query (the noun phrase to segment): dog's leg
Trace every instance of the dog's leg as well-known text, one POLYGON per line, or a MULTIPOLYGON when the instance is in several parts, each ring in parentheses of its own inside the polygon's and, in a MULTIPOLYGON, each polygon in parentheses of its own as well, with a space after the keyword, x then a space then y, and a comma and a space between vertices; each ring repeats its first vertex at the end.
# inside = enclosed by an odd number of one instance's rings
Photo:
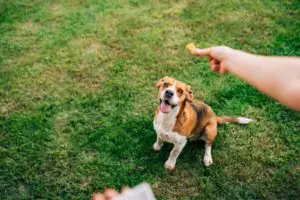
POLYGON ((159 137, 158 133, 157 136, 157 137, 156 141, 153 146, 154 151, 160 151, 164 143, 159 137))
POLYGON ((204 160, 204 165, 207 167, 211 165, 213 162, 211 153, 211 149, 212 145, 208 143, 206 143, 205 146, 205 153, 204 158, 203 162, 204 160))
POLYGON ((178 157, 180 154, 182 150, 185 146, 187 142, 186 138, 183 139, 183 138, 178 141, 179 142, 174 143, 174 146, 170 154, 168 159, 165 163, 165 168, 169 170, 173 170, 175 167, 176 162, 178 157))
POLYGON ((212 123, 206 126, 205 131, 205 143, 206 141, 205 148, 205 152, 204 159, 203 161, 205 166, 207 167, 213 164, 213 161, 211 153, 212 144, 215 139, 217 135, 217 123, 215 122, 212 123))

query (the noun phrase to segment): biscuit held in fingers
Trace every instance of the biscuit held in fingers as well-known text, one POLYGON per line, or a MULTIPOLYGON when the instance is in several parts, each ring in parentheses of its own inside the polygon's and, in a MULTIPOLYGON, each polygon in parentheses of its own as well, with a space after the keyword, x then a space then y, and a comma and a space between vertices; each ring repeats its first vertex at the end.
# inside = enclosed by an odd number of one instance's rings
POLYGON ((202 57, 206 56, 210 59, 208 60, 212 60, 213 59, 211 55, 210 56, 211 50, 211 48, 201 49, 197 48, 194 43, 190 43, 186 45, 186 47, 191 53, 192 54, 196 56, 202 57))
POLYGON ((195 47, 194 43, 190 43, 186 45, 186 47, 190 52, 191 54, 196 55, 197 54, 196 49, 197 51, 196 45, 195 47))

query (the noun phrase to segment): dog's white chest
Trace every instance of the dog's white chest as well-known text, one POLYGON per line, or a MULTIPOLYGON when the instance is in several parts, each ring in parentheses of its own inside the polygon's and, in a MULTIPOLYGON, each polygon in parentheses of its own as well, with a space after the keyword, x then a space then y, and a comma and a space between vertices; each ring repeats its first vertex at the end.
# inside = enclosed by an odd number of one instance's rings
POLYGON ((176 117, 179 110, 178 107, 176 110, 176 108, 171 111, 171 112, 167 114, 160 112, 158 114, 154 120, 154 128, 160 139, 167 142, 173 143, 177 143, 177 142, 185 137, 180 135, 177 133, 173 131, 176 121, 176 117))
POLYGON ((175 115, 171 113, 165 114, 161 112, 159 112, 154 122, 154 126, 155 130, 159 130, 165 132, 167 131, 168 132, 172 130, 176 122, 176 115, 175 115))

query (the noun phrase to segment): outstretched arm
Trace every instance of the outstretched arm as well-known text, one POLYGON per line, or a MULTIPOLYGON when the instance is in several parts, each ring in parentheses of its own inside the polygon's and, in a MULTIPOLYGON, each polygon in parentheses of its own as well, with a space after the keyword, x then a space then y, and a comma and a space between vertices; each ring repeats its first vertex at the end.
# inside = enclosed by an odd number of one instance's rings
POLYGON ((205 49, 195 49, 191 52, 195 55, 202 57, 207 57, 209 58, 212 70, 221 74, 224 74, 228 72, 235 74, 241 79, 256 87, 260 91, 272 97, 281 103, 297 111, 300 111, 300 58, 290 57, 283 57, 261 56, 252 54, 237 50, 232 49, 228 47, 212 47, 205 49))

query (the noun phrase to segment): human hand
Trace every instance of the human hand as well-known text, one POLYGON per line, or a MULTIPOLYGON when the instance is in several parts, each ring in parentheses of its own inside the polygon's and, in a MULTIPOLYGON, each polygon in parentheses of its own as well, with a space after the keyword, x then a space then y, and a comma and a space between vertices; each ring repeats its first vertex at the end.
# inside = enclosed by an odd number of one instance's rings
POLYGON ((194 55, 201 57, 206 57, 210 60, 210 64, 211 68, 213 71, 221 74, 225 74, 229 72, 230 65, 233 63, 237 52, 233 49, 229 47, 225 46, 218 46, 202 49, 197 48, 192 44, 187 45, 187 47, 191 52, 194 55))
POLYGON ((136 199, 155 200, 155 197, 152 190, 150 185, 147 183, 142 183, 132 188, 124 187, 120 193, 113 189, 106 189, 103 194, 101 193, 97 193, 93 194, 92 199, 93 200, 113 200, 117 199, 121 200, 136 199))
MULTIPOLYGON (((93 194, 92 199, 93 200, 112 200, 117 196, 120 194, 115 190, 113 189, 106 189, 103 194, 101 193, 97 193, 93 194)), ((127 192, 128 192, 128 188, 126 187, 124 188, 123 188, 121 193, 124 194, 127 192)))

